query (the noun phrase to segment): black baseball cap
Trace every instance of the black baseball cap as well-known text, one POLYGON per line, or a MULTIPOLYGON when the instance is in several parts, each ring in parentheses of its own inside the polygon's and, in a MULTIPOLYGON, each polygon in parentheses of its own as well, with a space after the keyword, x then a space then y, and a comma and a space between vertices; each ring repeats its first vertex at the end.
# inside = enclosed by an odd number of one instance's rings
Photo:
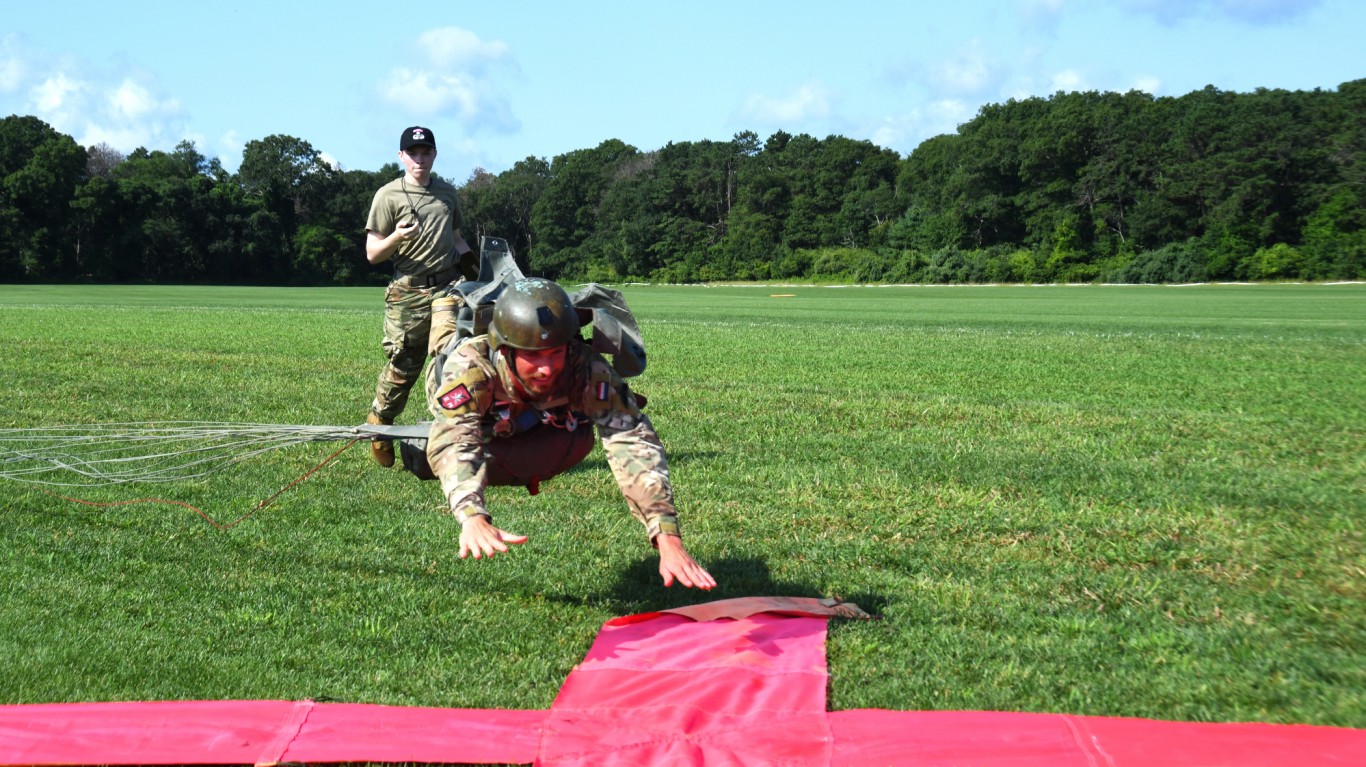
POLYGON ((400 138, 399 151, 405 151, 413 146, 424 145, 431 146, 434 150, 436 146, 434 133, 430 129, 419 126, 412 126, 404 130, 400 138))

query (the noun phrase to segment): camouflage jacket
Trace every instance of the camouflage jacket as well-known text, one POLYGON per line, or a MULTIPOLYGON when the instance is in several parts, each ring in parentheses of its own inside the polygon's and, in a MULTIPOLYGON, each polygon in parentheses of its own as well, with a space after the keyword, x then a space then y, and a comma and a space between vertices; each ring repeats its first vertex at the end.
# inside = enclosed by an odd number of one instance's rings
POLYGON ((520 400, 509 369, 511 361, 490 346, 487 335, 466 339, 448 353, 439 373, 436 364, 429 368, 426 387, 429 407, 435 419, 428 436, 427 457, 458 520, 478 513, 490 517, 484 499, 490 439, 513 438, 521 429, 517 422, 541 423, 543 412, 551 415, 547 428, 589 420, 595 425, 609 464, 633 515, 644 524, 651 543, 661 533, 680 535, 665 452, 649 418, 640 411, 634 395, 605 359, 580 341, 572 342, 564 376, 566 395, 540 403, 520 400))

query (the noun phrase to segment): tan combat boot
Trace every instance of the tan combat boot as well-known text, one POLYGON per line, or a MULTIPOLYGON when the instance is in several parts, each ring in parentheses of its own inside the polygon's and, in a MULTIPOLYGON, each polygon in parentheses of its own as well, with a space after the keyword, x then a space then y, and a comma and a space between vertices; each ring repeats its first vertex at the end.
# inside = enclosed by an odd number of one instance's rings
MULTIPOLYGON (((395 455, 392 441, 376 438, 371 441, 371 453, 376 462, 383 467, 388 468, 393 466, 395 462, 395 455)), ((393 421, 379 417, 374 411, 370 411, 365 422, 371 425, 390 425, 393 421)))

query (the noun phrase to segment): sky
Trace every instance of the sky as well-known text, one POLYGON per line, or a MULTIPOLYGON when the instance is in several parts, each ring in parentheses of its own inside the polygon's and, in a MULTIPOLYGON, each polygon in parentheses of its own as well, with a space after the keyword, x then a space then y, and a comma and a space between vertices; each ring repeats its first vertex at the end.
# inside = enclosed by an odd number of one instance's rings
POLYGON ((737 132, 840 135, 908 154, 921 142, 970 120, 982 105, 1066 91, 1141 91, 1175 97, 1210 85, 1228 91, 1330 89, 1366 76, 1366 2, 1355 0, 897 0, 690 0, 686 2, 506 0, 382 3, 347 0, 177 0, 47 0, 42 3, 0 0, 0 115, 35 115, 87 148, 103 142, 126 154, 139 147, 168 151, 184 140, 236 171, 246 142, 277 134, 300 138, 343 169, 375 170, 396 159, 399 134, 410 124, 431 128, 438 143, 437 173, 460 183, 477 167, 498 174, 528 156, 547 159, 616 138, 646 152, 673 142, 731 139, 737 132))

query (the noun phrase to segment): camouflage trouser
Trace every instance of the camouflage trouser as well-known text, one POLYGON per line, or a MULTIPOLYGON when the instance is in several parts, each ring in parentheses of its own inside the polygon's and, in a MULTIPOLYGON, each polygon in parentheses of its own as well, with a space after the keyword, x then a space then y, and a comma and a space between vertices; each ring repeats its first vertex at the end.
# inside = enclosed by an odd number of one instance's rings
POLYGON ((391 423, 405 408, 412 387, 420 378, 427 357, 433 290, 392 283, 386 291, 383 348, 388 361, 380 374, 372 409, 377 415, 391 423))

